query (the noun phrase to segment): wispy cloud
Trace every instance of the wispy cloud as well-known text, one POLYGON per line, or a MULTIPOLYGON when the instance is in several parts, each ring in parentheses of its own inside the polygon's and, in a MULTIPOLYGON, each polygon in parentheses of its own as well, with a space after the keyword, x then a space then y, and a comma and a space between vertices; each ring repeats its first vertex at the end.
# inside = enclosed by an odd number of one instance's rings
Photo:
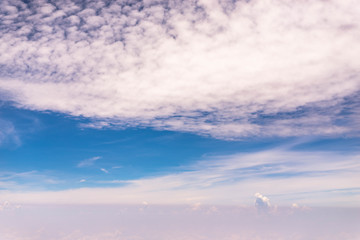
POLYGON ((100 168, 101 171, 107 174, 110 172, 104 168, 100 168))
MULTIPOLYGON (((170 173, 166 175, 132 180, 113 179, 112 181, 103 181, 102 184, 122 184, 117 187, 73 189, 55 192, 51 191, 19 193, 5 192, 1 195, 8 200, 32 203, 139 203, 145 201, 158 204, 182 204, 186 203, 221 204, 243 204, 252 206, 254 193, 259 192, 281 205, 286 204, 290 205, 295 202, 302 205, 341 206, 358 206, 360 198, 360 174, 359 155, 330 152, 298 152, 282 150, 272 150, 263 152, 225 156, 208 159, 183 168, 180 173, 170 173), (98 198, 92 198, 95 194, 98 198)), ((266 204, 264 198, 259 198, 266 204)))
POLYGON ((16 130, 14 125, 9 121, 1 119, 0 120, 0 146, 8 144, 19 146, 21 145, 21 141, 19 135, 16 130))
POLYGON ((112 169, 117 169, 124 168, 122 166, 113 166, 112 169))
POLYGON ((41 172, 35 170, 31 171, 22 172, 4 171, 0 171, 0 189, 7 191, 20 191, 33 189, 31 190, 43 190, 47 187, 55 185, 66 182, 62 179, 60 179, 51 172, 41 172))
POLYGON ((94 165, 96 161, 102 158, 101 156, 97 156, 87 159, 84 160, 78 163, 77 167, 88 167, 94 165))
POLYGON ((14 205, 7 201, 3 201, 5 202, 0 203, 0 212, 3 211, 13 210, 20 209, 21 207, 21 205, 14 205))
POLYGON ((257 135, 278 136, 358 134, 354 127, 358 121, 359 106, 348 109, 349 104, 359 98, 359 64, 357 60, 360 53, 359 34, 360 8, 355 0, 303 1, 291 1, 291 8, 288 1, 187 1, 139 1, 130 5, 125 1, 112 1, 108 3, 87 1, 80 3, 73 1, 60 1, 44 4, 37 1, 28 4, 14 1, 1 1, 1 15, 4 24, 0 36, 0 80, 1 98, 14 101, 18 107, 37 110, 50 110, 62 112, 75 116, 85 116, 90 120, 82 126, 99 128, 108 127, 147 126, 162 129, 193 132, 228 139, 257 135))

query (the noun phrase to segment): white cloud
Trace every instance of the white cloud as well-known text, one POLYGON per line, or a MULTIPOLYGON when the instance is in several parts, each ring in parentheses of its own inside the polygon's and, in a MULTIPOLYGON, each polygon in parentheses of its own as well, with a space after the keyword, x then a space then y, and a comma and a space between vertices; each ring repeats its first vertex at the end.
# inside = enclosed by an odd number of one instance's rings
POLYGON ((77 167, 88 167, 94 165, 96 161, 102 158, 101 156, 97 156, 87 159, 84 160, 78 163, 77 167))
MULTIPOLYGON (((34 190, 32 191, 39 190, 44 190, 45 188, 55 184, 64 183, 64 179, 60 179, 51 171, 47 171, 41 172, 33 170, 34 171, 18 172, 4 171, 0 171, 0 188, 5 191, 15 191, 34 190)), ((2 199, 3 201, 8 200, 6 199, 2 199)))
POLYGON ((22 3, 2 1, 2 16, 8 22, 0 37, 0 75, 0 88, 5 94, 2 98, 14 101, 16 106, 29 109, 59 111, 75 116, 89 117, 88 127, 108 127, 149 126, 154 128, 193 132, 228 139, 257 135, 270 136, 353 134, 359 107, 350 110, 346 107, 357 98, 360 88, 359 73, 360 65, 357 59, 360 53, 359 36, 360 8, 355 0, 302 2, 298 1, 253 0, 249 1, 198 1, 139 2, 126 6, 126 2, 114 1, 107 5, 89 2, 79 5, 71 1, 55 3, 56 9, 51 6, 40 4, 26 5, 22 3), (20 12, 13 11, 15 4, 20 12))
POLYGON ((297 240, 320 239, 334 240, 343 239, 358 239, 360 231, 357 225, 360 219, 358 209, 336 208, 318 208, 303 212, 295 212, 291 215, 288 214, 289 208, 279 210, 276 215, 270 215, 260 218, 253 208, 232 207, 216 206, 216 212, 209 206, 204 206, 196 211, 192 211, 188 206, 150 205, 145 208, 139 205, 96 205, 65 206, 61 205, 25 205, 21 210, 7 214, 0 211, 0 238, 8 240, 46 240, 50 238, 60 240, 170 240, 254 240, 265 239, 269 240, 292 239, 297 240))
MULTIPOLYGON (((0 200, 5 199, 13 202, 28 203, 69 203, 84 204, 119 203, 128 204, 141 203, 145 201, 154 204, 209 204, 242 205, 253 206, 253 194, 257 191, 263 193, 279 206, 290 205, 295 202, 300 205, 313 206, 359 206, 360 194, 360 174, 359 156, 355 154, 348 154, 332 152, 297 152, 282 150, 273 150, 263 152, 217 157, 182 168, 179 173, 170 173, 165 175, 131 180, 117 179, 110 181, 100 181, 96 182, 109 185, 105 187, 73 189, 58 191, 36 191, 18 192, 1 191, 0 200), (122 184, 115 187, 108 187, 113 184, 122 184)), ((268 201, 259 197, 266 206, 268 201)))
POLYGON ((296 203, 293 203, 291 206, 291 208, 298 209, 299 207, 300 206, 296 203))
POLYGON ((271 206, 270 201, 267 197, 262 195, 263 194, 257 193, 253 196, 255 196, 255 206, 258 210, 267 212, 268 210, 271 206))
POLYGON ((18 133, 17 132, 15 127, 11 122, 6 120, 0 119, 0 146, 3 145, 12 145, 16 146, 16 147, 21 145, 21 140, 18 133))
POLYGON ((100 168, 101 171, 107 174, 110 172, 104 168, 100 168))
POLYGON ((4 202, 0 203, 0 212, 5 211, 10 211, 19 209, 23 206, 19 205, 14 205, 7 201, 2 201, 4 202))
POLYGON ((0 211, 4 211, 3 210, 8 208, 10 204, 9 203, 8 201, 4 201, 1 205, 0 203, 0 211))

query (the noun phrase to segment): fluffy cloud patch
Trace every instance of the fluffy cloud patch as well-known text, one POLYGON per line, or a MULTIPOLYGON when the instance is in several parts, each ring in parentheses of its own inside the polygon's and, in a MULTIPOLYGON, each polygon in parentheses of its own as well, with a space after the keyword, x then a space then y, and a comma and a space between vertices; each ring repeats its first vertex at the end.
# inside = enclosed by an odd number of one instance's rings
POLYGON ((256 193, 255 196, 255 206, 258 210, 263 211, 267 211, 271 206, 269 198, 266 197, 259 193, 256 193))
POLYGON ((287 0, 217 1, 87 1, 80 3, 70 0, 57 2, 33 1, 27 4, 19 1, 2 1, 0 15, 3 20, 0 35, 0 88, 3 100, 11 100, 19 107, 36 110, 50 110, 89 118, 88 126, 105 127, 148 126, 153 128, 192 132, 228 139, 257 135, 270 136, 328 135, 350 133, 358 122, 359 105, 356 101, 360 87, 359 73, 360 65, 357 59, 360 53, 359 36, 360 8, 355 0, 335 1, 291 1, 287 0))

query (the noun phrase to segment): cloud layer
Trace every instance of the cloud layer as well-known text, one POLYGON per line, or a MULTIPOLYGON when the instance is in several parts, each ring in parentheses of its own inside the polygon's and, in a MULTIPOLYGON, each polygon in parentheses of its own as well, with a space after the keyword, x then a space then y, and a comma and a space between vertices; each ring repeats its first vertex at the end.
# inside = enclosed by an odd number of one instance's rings
POLYGON ((0 64, 0 91, 2 100, 12 100, 16 106, 36 110, 48 110, 61 112, 75 116, 83 116, 89 119, 88 127, 113 127, 142 126, 191 132, 229 139, 256 135, 269 136, 327 135, 349 133, 358 123, 359 104, 356 100, 360 89, 359 71, 360 64, 357 60, 360 53, 359 37, 360 8, 355 0, 305 1, 274 0, 228 1, 87 1, 78 2, 69 0, 53 3, 42 1, 32 1, 27 4, 20 1, 1 1, 0 64))
POLYGON ((329 240, 348 239, 359 239, 360 235, 358 224, 360 217, 358 208, 343 209, 339 208, 323 208, 307 210, 292 210, 288 208, 280 209, 274 214, 265 215, 259 214, 252 208, 213 206, 205 206, 195 211, 188 206, 148 206, 145 210, 138 205, 117 205, 113 206, 95 205, 80 206, 44 205, 37 206, 25 205, 20 210, 0 212, 0 238, 6 240, 46 240, 50 239, 63 240, 164 240, 172 239, 177 240, 257 240, 261 239, 276 240, 284 239, 305 240, 325 239, 329 240))
MULTIPOLYGON (((359 156, 355 154, 312 152, 296 152, 280 150, 272 150, 263 152, 218 157, 204 161, 200 161, 192 165, 181 168, 178 173, 171 173, 159 176, 129 180, 117 179, 118 175, 106 174, 107 178, 113 176, 113 180, 94 182, 86 181, 99 186, 95 188, 82 188, 57 191, 34 191, 32 186, 27 189, 18 189, 14 192, 15 187, 11 186, 0 192, 0 201, 8 201, 23 204, 133 204, 146 202, 150 204, 193 204, 197 207, 201 204, 241 205, 254 206, 254 193, 260 192, 266 196, 256 194, 256 204, 259 209, 272 210, 268 198, 280 205, 290 205, 295 202, 302 205, 327 207, 340 206, 351 206, 358 207, 360 202, 360 174, 359 156)), ((16 179, 12 178, 12 183, 16 185, 16 179)), ((2 184, 6 186, 7 180, 2 184)))

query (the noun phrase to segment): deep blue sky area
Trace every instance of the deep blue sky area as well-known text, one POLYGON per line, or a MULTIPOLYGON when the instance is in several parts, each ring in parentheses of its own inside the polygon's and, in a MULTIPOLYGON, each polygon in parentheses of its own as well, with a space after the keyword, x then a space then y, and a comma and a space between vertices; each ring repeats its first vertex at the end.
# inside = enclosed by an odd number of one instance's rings
POLYGON ((100 161, 104 167, 111 167, 117 165, 130 168, 125 174, 127 177, 148 172, 161 171, 214 155, 224 155, 242 152, 249 152, 269 148, 285 141, 281 139, 271 139, 261 140, 254 138, 249 141, 228 141, 187 133, 167 131, 159 131, 148 128, 110 129, 101 129, 83 128, 79 125, 87 119, 70 117, 66 115, 49 112, 40 112, 24 110, 2 106, 1 113, 3 119, 12 122, 20 139, 20 145, 10 141, 1 146, 3 162, 7 168, 20 169, 27 171, 35 169, 47 169, 68 170, 72 169, 81 161, 96 156, 102 156, 100 161))

